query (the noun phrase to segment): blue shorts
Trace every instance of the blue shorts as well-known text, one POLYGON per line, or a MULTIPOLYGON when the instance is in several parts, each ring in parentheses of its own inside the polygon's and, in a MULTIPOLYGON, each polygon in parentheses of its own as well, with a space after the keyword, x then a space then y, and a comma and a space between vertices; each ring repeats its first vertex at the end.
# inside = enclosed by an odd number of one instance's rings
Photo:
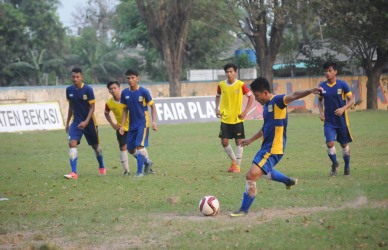
POLYGON ((149 132, 149 128, 143 127, 144 128, 135 129, 131 129, 128 131, 127 140, 127 149, 130 150, 135 149, 135 148, 140 146, 143 147, 148 147, 148 140, 149 132))
POLYGON ((348 127, 338 128, 334 128, 326 126, 324 126, 324 135, 326 139, 326 143, 335 141, 335 140, 341 144, 347 144, 353 141, 348 127))
POLYGON ((281 154, 272 154, 268 152, 264 151, 259 151, 255 156, 253 160, 253 164, 254 164, 261 168, 265 174, 266 174, 270 173, 275 166, 281 159, 284 156, 281 154))
POLYGON ((80 122, 74 122, 70 125, 69 132, 69 141, 74 140, 78 141, 78 144, 80 144, 81 139, 84 134, 89 145, 95 145, 99 144, 98 127, 99 126, 95 126, 94 122, 91 120, 87 126, 83 129, 81 131, 81 129, 77 127, 79 123, 80 122))

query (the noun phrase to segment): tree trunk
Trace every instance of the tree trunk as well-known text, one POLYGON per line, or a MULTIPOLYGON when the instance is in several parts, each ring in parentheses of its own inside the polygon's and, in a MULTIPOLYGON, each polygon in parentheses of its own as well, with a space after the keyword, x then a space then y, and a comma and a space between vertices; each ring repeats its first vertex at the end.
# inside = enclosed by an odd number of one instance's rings
POLYGON ((377 58, 375 63, 373 67, 369 66, 372 64, 368 64, 366 68, 366 74, 368 78, 367 83, 367 109, 374 110, 378 109, 377 104, 377 89, 380 83, 380 79, 382 72, 383 69, 385 65, 388 61, 388 50, 378 47, 376 50, 377 58))

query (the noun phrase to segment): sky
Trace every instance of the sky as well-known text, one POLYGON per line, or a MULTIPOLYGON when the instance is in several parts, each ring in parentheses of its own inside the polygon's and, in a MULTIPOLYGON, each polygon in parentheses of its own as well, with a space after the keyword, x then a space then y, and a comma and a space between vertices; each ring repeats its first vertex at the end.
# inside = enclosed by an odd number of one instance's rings
POLYGON ((87 0, 60 0, 61 4, 58 9, 58 13, 61 20, 65 27, 68 27, 72 25, 72 12, 73 14, 76 10, 76 6, 79 5, 83 6, 87 4, 87 0))

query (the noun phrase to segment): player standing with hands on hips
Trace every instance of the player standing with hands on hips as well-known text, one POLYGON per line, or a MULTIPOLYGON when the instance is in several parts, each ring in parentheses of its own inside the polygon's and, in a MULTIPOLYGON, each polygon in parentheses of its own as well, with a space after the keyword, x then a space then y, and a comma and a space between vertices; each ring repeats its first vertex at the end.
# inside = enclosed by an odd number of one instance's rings
POLYGON ((68 179, 78 179, 77 168, 77 162, 78 156, 77 147, 80 142, 83 135, 84 135, 88 143, 94 150, 99 166, 99 175, 106 175, 106 170, 104 166, 103 156, 101 148, 99 144, 98 127, 94 117, 95 103, 96 102, 93 90, 90 86, 83 83, 83 78, 82 71, 79 67, 72 69, 72 77, 73 85, 66 88, 66 97, 69 104, 67 121, 66 122, 66 131, 69 136, 69 150, 70 164, 72 172, 63 176, 68 179), (69 124, 73 117, 73 121, 70 126, 69 124))
POLYGON ((250 138, 242 141, 242 146, 246 146, 263 136, 263 141, 260 149, 253 159, 251 167, 246 176, 246 184, 242 202, 240 209, 230 215, 233 217, 243 216, 247 214, 257 194, 256 181, 263 175, 267 175, 268 178, 278 182, 284 183, 288 189, 297 184, 297 179, 290 178, 274 168, 280 161, 283 156, 286 145, 286 132, 288 120, 287 106, 290 102, 304 97, 310 94, 318 94, 322 89, 321 87, 305 90, 299 90, 287 95, 275 95, 271 93, 269 81, 266 78, 260 77, 251 82, 250 88, 255 98, 263 107, 263 115, 264 123, 262 128, 250 138))
POLYGON ((226 153, 233 162, 227 172, 239 173, 243 154, 243 148, 241 144, 242 141, 245 137, 244 126, 243 122, 253 102, 254 98, 252 94, 244 82, 236 79, 237 67, 236 65, 230 63, 225 65, 224 70, 228 79, 218 83, 215 104, 215 111, 218 118, 221 118, 221 123, 219 137, 221 139, 221 143, 226 153), (229 139, 235 138, 236 150, 236 154, 233 149, 229 143, 229 139), (248 98, 248 100, 245 108, 242 112, 243 98, 245 94, 248 98))
MULTIPOLYGON (((150 121, 148 111, 148 105, 151 109, 152 125, 153 130, 157 131, 156 116, 156 110, 154 102, 149 91, 145 88, 138 85, 139 75, 137 71, 130 69, 126 71, 126 75, 129 86, 129 88, 124 89, 121 94, 121 102, 123 105, 123 111, 121 124, 124 124, 127 118, 129 112, 129 128, 127 138, 127 148, 129 153, 136 154, 137 164, 137 172, 135 177, 143 177, 143 165, 145 165, 144 173, 146 174, 150 173, 150 164, 145 164, 149 159, 147 150, 149 133, 150 121)), ((124 128, 120 127, 120 133, 124 135, 124 128)))
POLYGON ((323 66, 325 76, 327 80, 318 85, 323 88, 323 92, 319 96, 318 106, 321 120, 324 121, 324 135, 326 139, 327 152, 329 157, 332 162, 330 176, 335 177, 337 174, 337 169, 339 165, 336 158, 336 149, 334 145, 334 140, 340 143, 342 150, 342 155, 345 163, 344 166, 344 175, 350 175, 350 151, 348 143, 352 142, 352 139, 349 127, 349 121, 347 111, 354 103, 354 97, 347 83, 336 78, 337 72, 337 67, 336 63, 330 62, 326 62, 323 66))

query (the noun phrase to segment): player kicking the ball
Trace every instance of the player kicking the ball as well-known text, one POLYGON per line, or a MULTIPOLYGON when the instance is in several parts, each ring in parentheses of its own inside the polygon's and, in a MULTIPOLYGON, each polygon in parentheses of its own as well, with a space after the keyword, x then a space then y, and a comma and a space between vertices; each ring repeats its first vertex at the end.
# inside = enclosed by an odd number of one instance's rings
POLYGON ((288 95, 274 95, 270 90, 270 85, 267 78, 259 77, 250 84, 250 88, 255 98, 263 107, 263 113, 264 123, 262 128, 254 135, 249 139, 242 140, 242 146, 246 146, 263 136, 263 141, 260 149, 253 159, 251 167, 246 176, 246 186, 242 202, 240 209, 230 215, 234 217, 246 215, 255 198, 257 193, 256 182, 262 175, 266 175, 268 178, 285 184, 287 189, 297 184, 297 179, 293 179, 274 169, 275 165, 280 161, 283 156, 286 144, 286 131, 288 118, 287 107, 290 102, 304 97, 310 94, 319 94, 323 89, 319 87, 307 90, 302 90, 296 91, 288 95))

